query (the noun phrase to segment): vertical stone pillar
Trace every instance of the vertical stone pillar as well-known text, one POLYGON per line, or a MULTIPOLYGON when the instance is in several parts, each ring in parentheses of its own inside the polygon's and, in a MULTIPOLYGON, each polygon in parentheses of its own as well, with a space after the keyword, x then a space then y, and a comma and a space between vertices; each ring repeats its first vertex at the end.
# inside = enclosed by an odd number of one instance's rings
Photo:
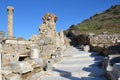
POLYGON ((1 64, 2 60, 2 56, 1 58, 2 54, 2 45, 0 43, 0 80, 2 80, 2 62, 1 64))
POLYGON ((13 26, 13 16, 14 8, 10 6, 7 7, 8 17, 8 38, 13 38, 13 28, 12 30, 13 26))
POLYGON ((1 60, 1 52, 0 54, 0 80, 2 80, 2 71, 1 60))

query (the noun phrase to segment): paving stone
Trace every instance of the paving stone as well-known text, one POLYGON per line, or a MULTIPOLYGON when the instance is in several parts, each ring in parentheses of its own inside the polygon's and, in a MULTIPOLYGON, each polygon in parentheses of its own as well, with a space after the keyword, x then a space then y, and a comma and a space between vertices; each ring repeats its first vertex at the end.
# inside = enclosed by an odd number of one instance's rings
POLYGON ((22 80, 20 75, 18 74, 9 74, 11 75, 7 75, 6 80, 22 80))
POLYGON ((25 73, 29 72, 33 70, 33 67, 26 61, 21 61, 19 62, 13 63, 11 64, 12 70, 13 72, 22 74, 25 73))
POLYGON ((66 50, 63 54, 64 56, 62 62, 60 62, 54 65, 55 69, 51 71, 49 71, 45 72, 48 74, 43 74, 45 75, 41 76, 41 80, 107 80, 104 77, 104 70, 98 67, 99 62, 101 62, 104 58, 105 57, 97 56, 97 53, 93 52, 91 52, 79 51, 78 49, 71 47, 70 48, 66 50), (92 54, 92 58, 91 56, 92 54))

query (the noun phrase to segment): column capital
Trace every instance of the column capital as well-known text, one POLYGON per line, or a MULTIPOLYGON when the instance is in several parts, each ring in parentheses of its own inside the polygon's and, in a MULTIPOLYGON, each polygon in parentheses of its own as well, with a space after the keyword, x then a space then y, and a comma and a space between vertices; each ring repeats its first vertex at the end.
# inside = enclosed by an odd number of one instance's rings
POLYGON ((11 13, 12 12, 14 12, 14 8, 12 6, 8 6, 7 9, 7 11, 11 13))

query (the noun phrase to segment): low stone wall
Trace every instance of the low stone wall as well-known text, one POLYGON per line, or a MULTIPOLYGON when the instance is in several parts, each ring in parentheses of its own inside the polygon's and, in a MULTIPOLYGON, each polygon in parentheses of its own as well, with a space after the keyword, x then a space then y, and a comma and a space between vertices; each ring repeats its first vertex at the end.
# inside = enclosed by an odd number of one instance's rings
POLYGON ((113 34, 111 35, 105 35, 91 36, 89 37, 90 41, 89 41, 92 46, 96 46, 103 47, 107 48, 111 46, 117 45, 117 41, 120 40, 120 34, 113 34))
POLYGON ((14 61, 19 61, 19 58, 22 56, 20 55, 29 56, 30 50, 30 44, 32 44, 31 41, 29 41, 23 40, 25 41, 21 40, 15 40, 17 39, 13 40, 5 40, 5 43, 1 46, 3 46, 3 50, 4 52, 2 56, 3 58, 2 62, 3 64, 1 65, 5 66, 14 61))
POLYGON ((120 44, 119 46, 120 42, 120 34, 113 34, 109 35, 105 34, 101 34, 101 35, 94 36, 84 35, 80 35, 76 37, 76 40, 78 45, 83 45, 81 44, 86 45, 90 45, 91 49, 96 51, 100 53, 103 53, 104 55, 113 54, 119 54, 120 52, 120 44))

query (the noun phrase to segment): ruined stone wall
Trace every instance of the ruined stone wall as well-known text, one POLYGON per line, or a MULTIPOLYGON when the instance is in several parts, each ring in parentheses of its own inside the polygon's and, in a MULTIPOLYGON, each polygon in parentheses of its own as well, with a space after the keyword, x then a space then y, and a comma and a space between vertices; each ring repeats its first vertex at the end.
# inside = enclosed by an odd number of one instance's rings
POLYGON ((5 40, 5 43, 1 44, 3 45, 3 50, 4 52, 2 56, 3 60, 2 59, 3 66, 5 66, 11 63, 17 61, 15 62, 19 61, 20 56, 29 56, 30 50, 30 46, 31 42, 30 41, 26 41, 25 39, 25 41, 21 40, 5 40))
POLYGON ((56 32, 56 23, 57 19, 58 19, 56 15, 49 13, 48 13, 44 15, 42 19, 43 19, 43 23, 39 26, 39 35, 33 35, 30 40, 31 42, 32 40, 32 47, 36 47, 38 48, 40 53, 40 57, 44 59, 45 60, 46 60, 50 59, 52 54, 58 54, 57 50, 58 52, 58 49, 61 49, 61 51, 59 51, 60 54, 63 50, 64 50, 66 46, 65 45, 65 41, 63 31, 62 31, 59 33, 56 32))
POLYGON ((93 46, 105 47, 105 48, 109 47, 113 45, 116 45, 117 43, 120 39, 120 34, 112 34, 110 35, 100 35, 93 37, 89 37, 90 39, 90 44, 93 46))
POLYGON ((52 54, 59 54, 66 48, 65 43, 65 41, 63 31, 62 31, 59 33, 56 32, 56 26, 57 16, 53 14, 48 13, 42 18, 43 20, 42 26, 41 24, 39 30, 39 35, 35 35, 31 36, 30 40, 26 40, 12 39, 8 39, 4 40, 3 45, 2 43, 4 52, 2 56, 3 56, 3 66, 5 66, 11 63, 12 62, 19 61, 19 59, 21 56, 24 57, 29 57, 31 53, 31 49, 34 49, 35 48, 39 50, 38 53, 39 51, 39 57, 45 60, 50 59, 52 54))
POLYGON ((119 43, 120 38, 120 34, 113 34, 109 35, 99 35, 93 38, 91 36, 90 41, 91 45, 95 51, 97 51, 105 55, 116 54, 120 54, 120 46, 118 45, 119 43))
MULTIPOLYGON (((2 69, 2 74, 6 76, 3 77, 6 78, 10 73, 10 75, 15 73, 18 77, 12 76, 12 79, 18 80, 17 78, 21 77, 21 74, 23 74, 27 73, 31 71, 31 73, 34 69, 39 68, 42 70, 45 68, 47 70, 49 70, 49 68, 48 64, 52 65, 52 63, 54 63, 59 62, 62 58, 62 52, 65 50, 69 43, 69 39, 67 39, 64 35, 62 30, 60 33, 57 33, 56 30, 56 23, 57 19, 58 19, 56 15, 49 13, 43 16, 43 23, 40 25, 39 30, 39 34, 37 35, 32 35, 30 39, 28 40, 23 39, 25 38, 13 38, 12 29, 12 14, 14 9, 12 7, 8 7, 7 9, 8 13, 8 37, 6 38, 4 37, 4 33, 2 32, 0 32, 0 52, 2 55, 2 65, 3 71, 2 69), (1 47, 2 45, 2 49, 1 47)), ((11 80, 10 77, 8 78, 11 80)), ((51 65, 50 68, 52 68, 51 65)))
POLYGON ((107 55, 108 54, 119 54, 120 52, 120 45, 119 47, 120 39, 120 34, 109 34, 111 35, 106 34, 102 34, 100 35, 95 36, 81 35, 76 38, 76 40, 77 40, 79 45, 83 45, 82 44, 86 45, 90 45, 91 49, 101 53, 103 53, 107 55))

